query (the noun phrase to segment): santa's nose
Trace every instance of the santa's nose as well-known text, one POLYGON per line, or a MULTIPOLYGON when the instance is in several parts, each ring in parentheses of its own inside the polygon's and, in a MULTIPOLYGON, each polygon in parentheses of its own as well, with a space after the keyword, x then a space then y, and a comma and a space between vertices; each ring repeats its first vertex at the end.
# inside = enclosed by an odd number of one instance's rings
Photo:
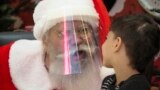
POLYGON ((80 35, 76 35, 76 41, 78 45, 82 43, 83 42, 84 42, 83 36, 82 38, 80 35))

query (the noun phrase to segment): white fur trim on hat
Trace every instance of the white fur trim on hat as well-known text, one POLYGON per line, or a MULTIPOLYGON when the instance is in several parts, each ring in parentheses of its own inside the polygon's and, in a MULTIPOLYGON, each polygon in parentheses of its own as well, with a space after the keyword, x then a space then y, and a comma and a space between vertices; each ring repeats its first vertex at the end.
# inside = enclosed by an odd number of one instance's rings
POLYGON ((99 17, 98 18, 98 13, 96 11, 94 7, 93 1, 91 0, 43 0, 37 5, 34 12, 33 17, 35 23, 34 30, 34 35, 36 39, 42 39, 43 34, 57 23, 62 22, 64 18, 68 17, 72 17, 76 16, 77 17, 72 20, 82 20, 89 23, 93 26, 97 25, 99 17), (95 25, 92 24, 95 23, 95 25), (86 19, 89 18, 91 19, 86 19))

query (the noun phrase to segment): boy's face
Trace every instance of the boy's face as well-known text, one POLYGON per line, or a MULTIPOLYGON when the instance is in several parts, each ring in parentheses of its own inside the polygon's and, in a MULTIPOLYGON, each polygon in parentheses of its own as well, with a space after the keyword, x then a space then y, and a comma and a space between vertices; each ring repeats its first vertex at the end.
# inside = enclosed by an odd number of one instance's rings
POLYGON ((103 61, 103 65, 108 67, 112 67, 111 63, 112 59, 114 56, 114 44, 115 38, 114 33, 110 31, 107 36, 106 39, 106 40, 103 45, 102 48, 103 61))

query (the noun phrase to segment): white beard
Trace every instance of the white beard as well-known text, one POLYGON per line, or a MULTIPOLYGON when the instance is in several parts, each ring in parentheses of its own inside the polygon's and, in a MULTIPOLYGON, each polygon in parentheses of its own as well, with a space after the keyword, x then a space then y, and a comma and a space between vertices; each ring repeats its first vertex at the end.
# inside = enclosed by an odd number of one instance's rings
POLYGON ((93 67, 88 66, 86 70, 83 72, 79 74, 64 75, 60 75, 53 73, 55 72, 50 72, 50 76, 53 87, 53 89, 62 90, 100 90, 101 81, 99 73, 100 73, 98 69, 93 69, 93 67))
MULTIPOLYGON (((53 88, 53 89, 60 90, 100 90, 101 83, 100 70, 99 66, 95 62, 95 57, 92 57, 92 60, 90 57, 85 59, 86 60, 82 60, 85 61, 84 65, 80 65, 82 66, 81 68, 81 70, 82 68, 81 73, 77 74, 63 75, 63 60, 56 60, 58 59, 54 60, 56 59, 54 58, 58 56, 52 56, 55 55, 54 50, 51 50, 53 55, 49 58, 53 61, 50 62, 49 73, 51 80, 53 88)), ((95 48, 91 48, 91 53, 95 52, 95 48)), ((82 46, 83 49, 87 49, 89 47, 86 47, 82 46)), ((90 51, 88 50, 87 50, 85 51, 90 51)))

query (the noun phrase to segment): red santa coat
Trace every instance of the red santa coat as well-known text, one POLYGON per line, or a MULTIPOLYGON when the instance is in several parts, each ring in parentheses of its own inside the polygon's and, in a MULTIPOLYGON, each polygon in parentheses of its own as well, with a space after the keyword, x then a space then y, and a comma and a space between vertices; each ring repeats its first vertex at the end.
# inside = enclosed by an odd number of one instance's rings
POLYGON ((40 41, 32 40, 33 41, 25 40, 22 40, 18 41, 13 44, 8 45, 0 48, 0 71, 1 69, 0 76, 0 89, 3 90, 17 90, 15 89, 22 90, 51 90, 50 80, 49 79, 48 74, 44 66, 43 59, 42 46, 40 41))
POLYGON ((9 70, 9 66, 8 62, 9 58, 9 54, 10 48, 12 44, 7 45, 2 47, 0 47, 0 89, 3 90, 16 90, 16 89, 12 82, 9 70))
MULTIPOLYGON (((47 71, 44 66, 43 57, 43 51, 41 42, 37 40, 19 40, 12 44, 7 45, 2 47, 0 47, 0 86, 0 90, 51 90, 51 85, 47 71)), ((102 79, 107 75, 113 74, 115 72, 111 69, 107 69, 103 67, 101 70, 102 79)))

